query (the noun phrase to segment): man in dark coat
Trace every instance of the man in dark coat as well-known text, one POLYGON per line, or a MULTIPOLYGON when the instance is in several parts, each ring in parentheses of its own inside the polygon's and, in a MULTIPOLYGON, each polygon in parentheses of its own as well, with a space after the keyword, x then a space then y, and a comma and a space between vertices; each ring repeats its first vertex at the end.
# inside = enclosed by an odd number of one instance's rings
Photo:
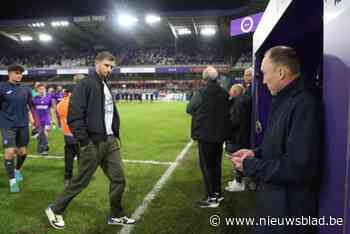
POLYGON ((247 176, 255 177, 258 182, 256 197, 256 209, 258 221, 268 217, 278 219, 278 226, 261 225, 255 226, 255 232, 260 234, 307 233, 314 233, 312 226, 297 225, 302 217, 317 217, 317 201, 318 195, 317 190, 318 186, 321 136, 320 106, 316 98, 307 91, 300 76, 300 64, 295 51, 291 47, 277 46, 267 51, 262 62, 261 69, 264 76, 264 81, 273 97, 269 120, 262 144, 257 150, 242 149, 234 153, 232 160, 237 170, 241 171, 247 176), (296 218, 294 225, 287 225, 286 220, 281 218, 296 218))
POLYGON ((201 169, 203 176, 205 187, 207 193, 205 198, 198 203, 199 207, 204 208, 214 208, 219 206, 220 202, 223 198, 221 192, 221 167, 223 146, 223 142, 228 139, 230 131, 229 110, 229 106, 228 95, 226 91, 220 87, 217 81, 218 73, 215 68, 210 66, 203 71, 203 78, 205 85, 196 92, 194 94, 187 107, 187 113, 192 114, 192 128, 191 135, 193 139, 198 141, 199 160, 201 169))
MULTIPOLYGON (((230 115, 230 119, 232 127, 232 131, 230 135, 231 136, 229 140, 225 142, 225 151, 230 154, 241 148, 246 148, 250 146, 249 139, 250 134, 249 130, 250 118, 250 109, 248 108, 247 101, 249 97, 245 94, 245 90, 242 84, 234 84, 230 89, 229 93, 231 100, 230 109, 229 111, 230 115)), ((230 192, 239 192, 245 190, 245 184, 243 180, 243 176, 241 172, 234 170, 234 179, 228 182, 228 186, 224 189, 230 192)))
POLYGON ((68 115, 67 120, 68 126, 80 146, 79 151, 79 156, 78 173, 70 181, 68 185, 60 196, 51 204, 47 208, 45 212, 51 226, 56 229, 64 229, 65 225, 63 215, 66 209, 72 200, 87 187, 98 167, 100 166, 110 182, 109 200, 110 204, 110 213, 107 220, 107 224, 112 225, 122 225, 135 224, 135 220, 126 216, 123 209, 122 200, 126 182, 124 173, 123 164, 120 152, 119 136, 120 120, 118 110, 114 103, 110 85, 108 81, 111 75, 117 59, 108 51, 104 51, 97 54, 95 61, 95 65, 96 71, 92 72, 89 76, 79 81, 76 85, 69 101, 68 115))

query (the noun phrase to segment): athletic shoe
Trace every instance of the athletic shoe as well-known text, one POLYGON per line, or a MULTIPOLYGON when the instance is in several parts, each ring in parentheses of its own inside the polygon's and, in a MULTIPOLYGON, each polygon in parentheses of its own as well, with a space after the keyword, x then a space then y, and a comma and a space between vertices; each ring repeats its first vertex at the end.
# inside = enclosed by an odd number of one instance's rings
POLYGON ((20 187, 19 189, 18 183, 12 183, 14 184, 10 185, 10 192, 12 193, 16 193, 20 192, 20 187))
POLYGON ((245 185, 244 183, 240 183, 235 180, 231 181, 233 182, 229 182, 228 186, 226 187, 225 188, 226 191, 233 192, 240 192, 245 190, 245 185))
POLYGON ((21 172, 22 171, 16 170, 15 169, 15 174, 16 182, 18 183, 22 181, 23 181, 23 176, 21 172))
POLYGON ((63 218, 63 216, 58 214, 55 214, 51 207, 51 205, 49 205, 45 211, 45 213, 48 219, 51 226, 56 229, 60 230, 64 229, 65 224, 63 218))
POLYGON ((219 193, 215 193, 215 197, 216 197, 219 203, 224 200, 224 197, 220 194, 219 193))
POLYGON ((136 220, 131 218, 129 218, 125 216, 121 217, 117 217, 119 218, 114 217, 110 217, 107 222, 108 225, 123 225, 121 226, 127 225, 131 225, 136 223, 136 220))
POLYGON ((39 131, 35 128, 33 128, 31 133, 31 137, 34 139, 37 139, 39 135, 39 131))
POLYGON ((40 154, 43 156, 47 156, 48 155, 48 151, 42 151, 40 154))
MULTIPOLYGON (((221 194, 220 197, 218 193, 214 193, 215 195, 213 198, 215 197, 219 202, 223 200, 224 200, 224 198, 221 194)), ((200 200, 196 202, 199 203, 200 203, 204 201, 207 201, 208 197, 205 197, 200 200)))
POLYGON ((197 205, 201 208, 217 208, 220 204, 220 203, 217 198, 213 197, 215 198, 208 197, 207 199, 199 201, 198 203, 197 201, 197 205))

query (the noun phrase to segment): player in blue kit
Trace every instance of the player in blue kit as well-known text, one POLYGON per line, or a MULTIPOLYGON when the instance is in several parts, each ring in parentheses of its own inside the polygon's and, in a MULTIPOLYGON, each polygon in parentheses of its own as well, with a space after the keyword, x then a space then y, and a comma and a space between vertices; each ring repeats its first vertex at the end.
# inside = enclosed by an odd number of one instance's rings
POLYGON ((27 146, 29 142, 28 115, 29 110, 28 107, 32 110, 32 114, 34 119, 35 125, 38 125, 37 116, 33 107, 31 91, 30 87, 19 85, 23 77, 24 68, 19 65, 12 65, 8 67, 8 82, 4 83, 0 85, 0 129, 4 150, 4 165, 9 178, 10 188, 10 193, 19 192, 19 182, 23 180, 21 169, 26 158, 27 154, 27 146), (17 154, 17 161, 15 166, 14 158, 17 154))

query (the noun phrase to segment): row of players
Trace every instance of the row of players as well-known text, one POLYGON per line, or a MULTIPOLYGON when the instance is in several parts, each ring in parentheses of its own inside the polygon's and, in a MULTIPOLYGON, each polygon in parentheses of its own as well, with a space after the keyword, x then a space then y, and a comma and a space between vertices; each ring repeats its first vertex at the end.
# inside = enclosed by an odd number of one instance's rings
POLYGON ((154 102, 152 101, 157 101, 159 97, 158 92, 147 93, 137 92, 121 92, 123 93, 118 93, 115 95, 115 99, 118 101, 122 100, 124 101, 131 102, 136 101, 140 102, 145 101, 149 101, 154 102))
MULTIPOLYGON (((61 127, 60 115, 58 109, 58 105, 68 93, 64 94, 66 91, 70 93, 71 87, 67 85, 63 90, 63 86, 51 87, 47 88, 45 84, 38 82, 36 82, 32 91, 33 103, 35 109, 40 122, 40 128, 33 128, 32 132, 32 136, 38 140, 37 145, 37 152, 43 156, 48 155, 49 146, 48 145, 48 137, 49 133, 52 128, 61 127)), ((129 102, 137 101, 142 103, 142 101, 149 101, 153 102, 158 100, 158 92, 148 93, 143 93, 124 92, 115 94, 115 100, 119 101, 123 100, 129 102)), ((29 112, 30 121, 33 126, 35 121, 33 117, 29 112)), ((75 75, 76 81, 80 78, 75 75)))

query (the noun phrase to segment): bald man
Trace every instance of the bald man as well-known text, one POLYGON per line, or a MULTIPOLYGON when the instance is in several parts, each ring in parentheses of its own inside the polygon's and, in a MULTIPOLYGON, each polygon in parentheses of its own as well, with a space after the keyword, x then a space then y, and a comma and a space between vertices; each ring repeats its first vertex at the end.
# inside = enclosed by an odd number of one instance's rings
POLYGON ((251 91, 252 93, 251 87, 253 75, 253 69, 251 67, 246 69, 245 68, 243 78, 244 82, 244 86, 247 91, 247 93, 248 93, 250 97, 251 95, 251 91))
POLYGON ((191 135, 192 139, 198 141, 199 161, 206 192, 205 197, 197 203, 200 208, 213 208, 218 207, 223 199, 221 191, 221 167, 223 143, 228 137, 230 132, 229 107, 228 95, 226 91, 220 87, 217 81, 219 76, 217 71, 214 67, 210 66, 203 71, 203 87, 194 93, 187 107, 187 111, 192 117, 192 124, 191 135))

